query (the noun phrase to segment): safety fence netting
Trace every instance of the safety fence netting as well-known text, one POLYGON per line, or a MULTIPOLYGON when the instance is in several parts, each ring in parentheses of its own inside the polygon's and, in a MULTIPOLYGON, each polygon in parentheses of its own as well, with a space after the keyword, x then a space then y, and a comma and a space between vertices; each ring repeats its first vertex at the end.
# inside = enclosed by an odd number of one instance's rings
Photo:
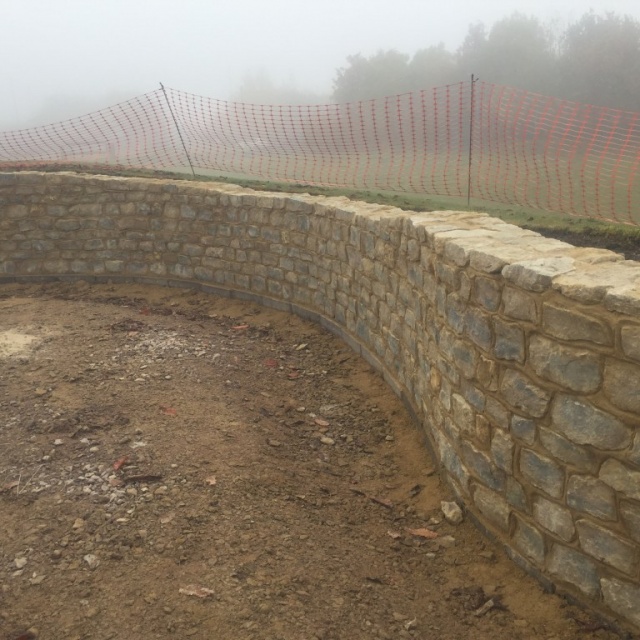
POLYGON ((463 82, 457 84, 365 101, 341 104, 291 106, 247 104, 217 100, 171 89, 160 89, 88 115, 45 126, 0 133, 0 168, 48 164, 183 171, 193 168, 196 172, 319 186, 379 190, 476 199, 640 225, 640 114, 582 104, 483 82, 463 82))

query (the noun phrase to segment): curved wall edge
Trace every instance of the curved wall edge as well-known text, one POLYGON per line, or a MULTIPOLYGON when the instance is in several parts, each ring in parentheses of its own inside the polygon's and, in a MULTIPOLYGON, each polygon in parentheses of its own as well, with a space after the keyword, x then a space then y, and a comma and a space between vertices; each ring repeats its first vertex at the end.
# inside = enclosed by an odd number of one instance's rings
POLYGON ((147 283, 197 288, 217 294, 252 300, 306 317, 338 335, 383 375, 420 425, 453 490, 482 530, 505 546, 510 556, 546 584, 629 626, 640 628, 640 329, 640 264, 604 250, 576 248, 484 215, 465 212, 409 213, 390 207, 333 198, 263 193, 223 184, 26 172, 0 174, 0 283, 62 279, 147 283))

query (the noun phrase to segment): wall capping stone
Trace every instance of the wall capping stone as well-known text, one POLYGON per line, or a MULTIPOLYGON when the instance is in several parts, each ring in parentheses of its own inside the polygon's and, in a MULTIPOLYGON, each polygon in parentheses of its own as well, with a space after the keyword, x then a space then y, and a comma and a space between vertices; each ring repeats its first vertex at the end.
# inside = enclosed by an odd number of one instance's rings
POLYGON ((512 559, 544 582, 628 627, 640 628, 640 618, 632 605, 640 592, 640 490, 640 264, 606 250, 573 247, 479 213, 447 211, 412 213, 388 206, 354 202, 347 199, 257 192, 234 185, 60 173, 0 173, 0 283, 82 279, 92 282, 137 282, 192 288, 259 303, 303 316, 333 332, 378 370, 422 427, 427 444, 457 496, 479 527, 504 546, 512 559))

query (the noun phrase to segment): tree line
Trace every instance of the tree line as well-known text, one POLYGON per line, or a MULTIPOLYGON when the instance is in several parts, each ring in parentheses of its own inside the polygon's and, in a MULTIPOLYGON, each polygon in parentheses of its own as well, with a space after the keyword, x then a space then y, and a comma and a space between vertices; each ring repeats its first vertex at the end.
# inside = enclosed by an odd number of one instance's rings
POLYGON ((630 17, 610 13, 599 15, 589 12, 560 32, 544 24, 538 18, 516 13, 497 22, 489 29, 482 23, 471 25, 461 46, 455 51, 450 51, 442 44, 421 49, 412 56, 395 50, 381 51, 369 57, 358 54, 348 57, 346 66, 338 70, 334 82, 332 98, 336 103, 349 102, 450 84, 469 79, 472 73, 486 82, 513 86, 535 92, 598 105, 640 112, 640 22, 630 17))

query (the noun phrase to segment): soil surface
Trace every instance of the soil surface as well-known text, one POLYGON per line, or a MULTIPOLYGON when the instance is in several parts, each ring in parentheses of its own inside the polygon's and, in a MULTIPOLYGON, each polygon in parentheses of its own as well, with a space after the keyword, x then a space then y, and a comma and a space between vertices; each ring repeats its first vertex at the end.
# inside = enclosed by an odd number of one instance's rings
POLYGON ((576 231, 565 229, 552 229, 544 227, 538 227, 525 225, 524 227, 535 231, 547 237, 558 239, 580 247, 592 247, 608 249, 623 255, 628 260, 640 261, 640 235, 635 233, 610 232, 606 233, 596 229, 591 229, 580 231, 576 231))
POLYGON ((467 518, 455 526, 444 518, 440 501, 451 499, 406 411, 377 374, 334 336, 298 318, 253 305, 183 290, 148 287, 55 283, 43 285, 4 285, 0 291, 0 638, 11 640, 203 639, 335 640, 374 639, 612 640, 621 637, 589 614, 544 591, 476 530, 467 518))

